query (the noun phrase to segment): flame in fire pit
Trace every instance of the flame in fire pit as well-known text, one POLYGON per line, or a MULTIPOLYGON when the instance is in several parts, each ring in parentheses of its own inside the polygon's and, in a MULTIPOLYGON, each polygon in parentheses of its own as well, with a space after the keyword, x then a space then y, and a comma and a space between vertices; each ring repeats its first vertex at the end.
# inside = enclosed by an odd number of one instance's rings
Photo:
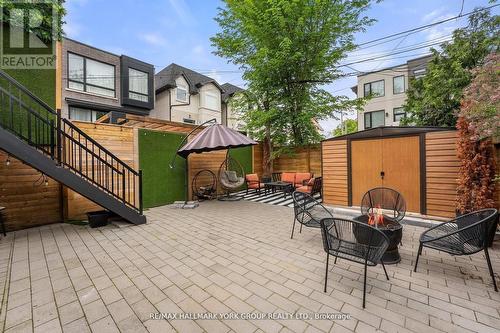
POLYGON ((379 205, 377 205, 377 207, 374 213, 369 213, 368 224, 369 225, 371 225, 377 227, 378 225, 383 226, 385 222, 383 215, 381 206, 379 205))

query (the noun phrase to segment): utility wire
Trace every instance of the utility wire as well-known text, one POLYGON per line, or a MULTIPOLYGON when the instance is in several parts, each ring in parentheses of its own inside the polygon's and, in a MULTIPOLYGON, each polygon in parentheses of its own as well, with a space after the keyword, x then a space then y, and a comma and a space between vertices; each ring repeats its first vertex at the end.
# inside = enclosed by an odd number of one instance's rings
POLYGON ((441 24, 454 20, 458 18, 468 16, 472 14, 477 12, 491 9, 500 6, 500 4, 497 4, 481 8, 462 14, 462 13, 456 16, 435 22, 425 25, 417 27, 407 30, 389 35, 372 40, 362 43, 357 45, 358 47, 371 44, 372 43, 380 41, 397 36, 416 33, 421 31, 435 26, 441 24))

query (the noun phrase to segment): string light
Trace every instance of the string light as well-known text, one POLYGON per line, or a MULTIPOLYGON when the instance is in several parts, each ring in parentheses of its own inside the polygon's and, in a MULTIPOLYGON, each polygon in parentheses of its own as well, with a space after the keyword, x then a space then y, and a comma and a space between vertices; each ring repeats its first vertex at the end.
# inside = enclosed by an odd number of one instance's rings
POLYGON ((6 166, 10 166, 11 162, 10 159, 10 155, 8 155, 6 160, 5 163, 6 166))

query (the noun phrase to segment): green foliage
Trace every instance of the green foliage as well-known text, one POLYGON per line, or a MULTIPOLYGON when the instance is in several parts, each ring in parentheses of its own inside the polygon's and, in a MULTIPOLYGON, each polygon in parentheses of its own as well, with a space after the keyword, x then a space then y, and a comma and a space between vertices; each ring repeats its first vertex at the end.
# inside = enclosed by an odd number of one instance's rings
POLYGON ((143 172, 143 202, 145 208, 154 207, 171 203, 177 200, 185 200, 186 192, 186 172, 187 164, 185 158, 177 157, 175 168, 171 169, 169 166, 172 157, 176 152, 178 146, 184 137, 182 134, 161 132, 141 129, 139 131, 139 156, 140 168, 143 172))
POLYGON ((346 119, 333 130, 332 135, 335 137, 346 134, 357 132, 358 128, 358 123, 356 119, 346 119))
POLYGON ((488 10, 476 12, 469 17, 469 23, 467 27, 454 30, 451 42, 442 43, 440 51, 433 49, 433 58, 428 65, 426 77, 411 80, 407 94, 408 98, 404 107, 409 112, 409 116, 402 122, 405 124, 414 124, 422 126, 456 126, 456 114, 460 107, 460 102, 463 96, 464 88, 468 86, 472 78, 471 69, 482 64, 489 53, 498 51, 500 44, 500 19, 499 15, 491 16, 488 10))
MULTIPOLYGON (((66 13, 64 6, 64 0, 57 0, 39 1, 42 5, 34 6, 32 5, 38 1, 22 1, 0 0, 0 7, 3 11, 3 22, 7 22, 11 20, 11 12, 10 9, 15 8, 25 8, 30 9, 35 8, 39 11, 30 11, 30 15, 34 15, 33 20, 42 22, 41 24, 35 27, 28 27, 29 31, 37 35, 41 40, 46 41, 60 40, 63 34, 62 27, 64 23, 63 18, 66 13), (53 14, 55 14, 56 21, 54 28, 53 14)), ((21 20, 18 24, 27 28, 21 20)), ((15 22, 19 20, 17 17, 12 17, 15 22)))
POLYGON ((245 1, 233 0, 225 0, 225 8, 219 9, 219 15, 215 18, 221 29, 211 40, 216 49, 215 54, 225 58, 237 65, 244 71, 243 77, 249 84, 245 97, 239 100, 232 108, 239 110, 247 125, 247 130, 259 140, 271 139, 274 146, 301 145, 316 143, 322 138, 312 119, 319 120, 334 116, 336 111, 360 107, 360 100, 351 101, 346 97, 335 97, 324 89, 324 85, 332 82, 342 75, 336 66, 345 57, 347 52, 354 49, 353 34, 362 30, 373 21, 362 15, 372 1, 368 0, 347 1, 315 0, 249 0, 245 1))
POLYGON ((460 117, 464 117, 473 129, 476 135, 473 140, 481 140, 487 138, 494 138, 494 141, 500 141, 500 96, 499 92, 500 80, 500 54, 496 53, 492 53, 485 59, 485 64, 472 70, 473 79, 470 84, 466 87, 459 114, 460 117))

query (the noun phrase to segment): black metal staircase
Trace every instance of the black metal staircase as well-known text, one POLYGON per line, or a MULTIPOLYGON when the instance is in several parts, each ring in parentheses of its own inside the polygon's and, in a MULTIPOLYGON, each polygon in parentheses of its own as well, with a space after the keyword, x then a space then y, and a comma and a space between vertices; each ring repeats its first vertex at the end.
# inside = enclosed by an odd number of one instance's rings
POLYGON ((141 224, 146 222, 142 205, 142 173, 132 168, 113 154, 68 120, 61 118, 60 113, 55 111, 40 99, 6 73, 0 70, 0 148, 6 152, 99 205, 128 221, 135 224, 141 224))

